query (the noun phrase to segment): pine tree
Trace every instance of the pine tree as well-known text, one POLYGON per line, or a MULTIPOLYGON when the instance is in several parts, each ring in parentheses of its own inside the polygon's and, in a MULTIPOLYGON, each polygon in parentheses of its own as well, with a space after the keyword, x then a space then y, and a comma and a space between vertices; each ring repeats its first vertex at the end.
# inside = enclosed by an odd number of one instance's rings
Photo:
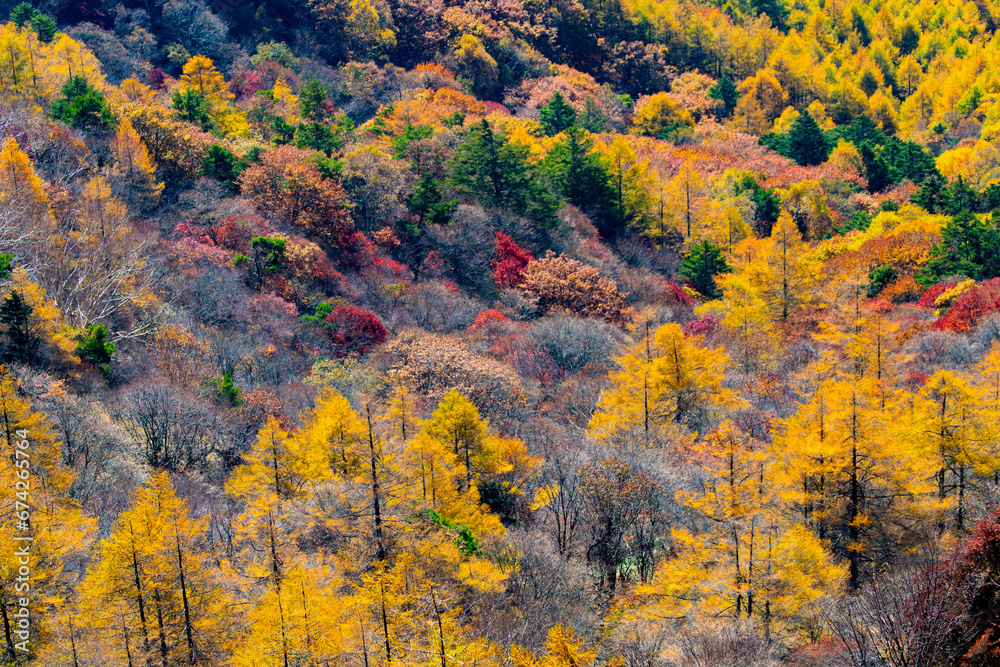
POLYGON ((300 112, 303 119, 318 122, 324 121, 329 113, 327 109, 328 86, 320 84, 315 78, 312 78, 300 88, 299 98, 300 112))
POLYGON ((709 92, 709 97, 719 101, 722 107, 722 118, 727 118, 731 116, 739 100, 740 94, 735 83, 726 75, 725 75, 713 85, 709 92))
POLYGON ((180 120, 196 124, 204 131, 211 130, 214 124, 211 112, 211 104, 195 87, 173 92, 171 100, 176 116, 180 120))
POLYGON ((415 235, 422 233, 424 224, 447 225, 450 221, 451 217, 458 205, 458 200, 445 200, 440 189, 439 180, 431 174, 422 174, 414 188, 413 193, 406 199, 410 212, 417 216, 417 223, 410 231, 415 235))
POLYGON ((556 91, 539 111, 540 115, 540 122, 544 133, 548 136, 554 136, 572 127, 576 123, 577 115, 576 110, 567 103, 561 92, 556 91))
POLYGON ((544 159, 542 168, 543 172, 552 184, 554 191, 579 207, 595 206, 601 209, 608 209, 612 195, 608 186, 610 177, 600 155, 593 151, 594 141, 587 137, 582 129, 571 127, 565 130, 565 137, 554 145, 544 159))
POLYGON ((788 136, 788 157, 792 158, 799 164, 805 166, 817 165, 826 161, 830 151, 830 147, 823 133, 816 122, 812 117, 808 110, 803 110, 793 123, 788 136))
POLYGON ((455 188, 477 198, 484 206, 505 208, 534 219, 543 227, 548 228, 555 224, 555 202, 537 180, 534 168, 528 160, 528 148, 519 143, 510 141, 505 130, 496 131, 485 118, 481 123, 470 129, 462 143, 456 150, 451 165, 451 181, 455 188))
POLYGON ((680 274, 685 277, 691 286, 701 294, 708 298, 715 298, 719 295, 715 280, 717 275, 731 271, 731 270, 722 253, 717 246, 710 241, 706 240, 694 244, 683 259, 680 274))
POLYGON ((50 114, 53 119, 59 120, 75 128, 98 132, 111 130, 115 125, 115 118, 102 93, 96 89, 82 76, 71 76, 62 88, 63 98, 55 101, 50 110, 50 114))

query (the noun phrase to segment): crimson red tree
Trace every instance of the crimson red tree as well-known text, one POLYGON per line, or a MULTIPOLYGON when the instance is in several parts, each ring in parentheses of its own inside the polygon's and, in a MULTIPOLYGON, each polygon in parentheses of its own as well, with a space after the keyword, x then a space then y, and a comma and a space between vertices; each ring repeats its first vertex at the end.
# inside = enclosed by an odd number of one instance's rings
POLYGON ((330 329, 331 337, 335 354, 340 358, 352 354, 364 354, 374 347, 384 342, 388 337, 388 332, 377 316, 366 310, 352 306, 336 306, 324 320, 330 329))
POLYGON ((493 263, 493 278, 498 287, 513 287, 521 282, 523 272, 527 266, 534 258, 531 252, 518 246, 510 236, 497 230, 495 239, 497 258, 493 263))

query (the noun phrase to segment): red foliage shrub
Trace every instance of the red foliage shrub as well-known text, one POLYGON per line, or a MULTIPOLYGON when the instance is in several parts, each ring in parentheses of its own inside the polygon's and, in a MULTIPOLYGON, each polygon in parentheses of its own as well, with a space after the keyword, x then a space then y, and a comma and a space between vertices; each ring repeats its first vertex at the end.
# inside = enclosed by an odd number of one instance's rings
POLYGON ((253 71, 238 71, 233 74, 229 84, 229 91, 239 99, 243 99, 252 97, 259 91, 264 89, 264 83, 258 74, 253 71))
POLYGON ((335 354, 341 358, 350 354, 364 354, 372 348, 384 342, 388 337, 388 332, 377 316, 370 312, 363 309, 351 306, 337 306, 324 320, 329 326, 335 354))
MULTIPOLYGON (((692 305, 694 302, 693 298, 678 284, 672 281, 665 281, 667 293, 665 300, 666 303, 678 303, 684 305, 692 305)), ((713 320, 717 323, 716 318, 707 317, 713 320)))
POLYGON ((495 240, 497 258, 493 263, 493 278, 498 287, 513 287, 520 283, 525 269, 534 258, 531 252, 518 246, 510 236, 497 230, 495 240))
POLYGON ((502 104, 496 102, 488 101, 483 101, 483 104, 486 109, 488 113, 498 112, 504 115, 510 115, 510 110, 502 104))
POLYGON ((933 324, 935 328, 956 332, 972 331, 987 314, 1000 310, 1000 278, 995 278, 979 284, 957 297, 949 309, 946 315, 933 324))
POLYGON ((903 380, 903 384, 911 390, 914 390, 925 385, 928 378, 928 376, 924 373, 913 371, 906 375, 903 380))
POLYGON ((438 279, 442 278, 443 274, 442 269, 444 262, 437 250, 431 250, 421 264, 421 268, 424 275, 429 278, 438 279))
POLYGON ((718 319, 709 315, 707 315, 699 319, 689 321, 683 325, 682 332, 686 337, 694 336, 707 335, 713 332, 719 323, 718 319))
POLYGON ((146 82, 155 90, 165 90, 166 75, 163 70, 157 67, 151 67, 146 73, 146 82))
POLYGON ((209 237, 218 245, 243 254, 249 254, 251 239, 256 236, 270 236, 274 234, 267 221, 258 215, 250 214, 234 214, 221 219, 218 224, 210 228, 208 232, 209 237))
POLYGON ((956 286, 956 283, 948 283, 950 284, 936 285, 931 287, 924 292, 918 301, 918 306, 929 309, 934 309, 934 301, 944 292, 956 286))
POLYGON ((476 332, 486 329, 490 329, 498 325, 507 324, 510 320, 498 310, 493 308, 482 311, 478 314, 473 322, 469 327, 469 331, 476 332))
POLYGON ((884 298, 875 298, 863 303, 862 308, 870 312, 881 314, 889 313, 893 308, 892 302, 884 298))

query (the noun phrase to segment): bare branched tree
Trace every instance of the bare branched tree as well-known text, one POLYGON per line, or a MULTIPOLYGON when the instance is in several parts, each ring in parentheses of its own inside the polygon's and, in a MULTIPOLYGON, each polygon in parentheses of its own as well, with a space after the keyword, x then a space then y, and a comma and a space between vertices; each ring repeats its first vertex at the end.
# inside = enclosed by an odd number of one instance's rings
POLYGON ((844 664, 854 667, 927 667, 956 664, 976 631, 971 616, 972 603, 983 583, 981 575, 965 573, 945 563, 934 563, 919 570, 886 574, 876 578, 857 595, 841 599, 831 621, 844 664))

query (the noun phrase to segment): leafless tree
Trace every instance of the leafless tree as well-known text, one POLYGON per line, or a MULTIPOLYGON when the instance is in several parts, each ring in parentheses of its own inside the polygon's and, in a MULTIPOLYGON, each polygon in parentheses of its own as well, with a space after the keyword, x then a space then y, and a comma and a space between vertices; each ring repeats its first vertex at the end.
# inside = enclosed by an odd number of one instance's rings
POLYGON ((115 418, 140 448, 143 456, 150 465, 176 470, 202 466, 210 454, 224 447, 224 425, 219 416, 207 402, 194 396, 186 390, 163 383, 150 380, 139 382, 121 391, 116 399, 115 418))
POLYGON ((677 667, 691 667, 773 667, 778 664, 767 641, 749 626, 733 623, 727 623, 718 625, 698 626, 686 630, 681 636, 679 643, 680 654, 682 658, 677 667))
POLYGON ((955 664, 976 631, 971 615, 972 603, 984 580, 978 575, 961 572, 945 563, 933 563, 921 569, 882 574, 856 595, 843 598, 832 615, 831 622, 844 664, 854 667, 925 667, 955 664))

